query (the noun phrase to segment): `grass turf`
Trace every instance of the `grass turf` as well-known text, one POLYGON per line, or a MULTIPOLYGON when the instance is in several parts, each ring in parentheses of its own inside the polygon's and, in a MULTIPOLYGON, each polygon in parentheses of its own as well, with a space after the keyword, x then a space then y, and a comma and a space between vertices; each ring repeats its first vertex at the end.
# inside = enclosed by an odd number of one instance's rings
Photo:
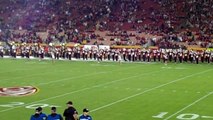
POLYGON ((34 86, 39 88, 39 92, 33 95, 20 97, 0 97, 0 112, 1 120, 28 120, 33 113, 34 115, 34 108, 38 106, 44 106, 43 112, 49 115, 51 106, 58 106, 58 113, 63 113, 63 111, 66 107, 66 102, 70 100, 73 101, 75 107, 81 115, 83 107, 90 108, 90 113, 94 120, 168 120, 174 120, 178 119, 183 120, 197 120, 212 119, 213 113, 213 92, 213 73, 212 64, 169 64, 166 66, 161 63, 152 63, 148 64, 144 63, 122 63, 120 66, 118 63, 108 62, 96 63, 98 62, 66 61, 57 61, 53 64, 49 61, 25 60, 0 59, 0 87, 27 86, 34 86))

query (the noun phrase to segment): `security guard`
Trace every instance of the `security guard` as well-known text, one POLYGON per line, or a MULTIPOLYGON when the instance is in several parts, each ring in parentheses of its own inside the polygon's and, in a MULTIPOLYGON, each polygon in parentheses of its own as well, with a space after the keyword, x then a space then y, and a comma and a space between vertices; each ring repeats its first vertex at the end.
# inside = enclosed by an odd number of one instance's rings
POLYGON ((57 114, 56 109, 56 107, 52 107, 51 109, 51 113, 52 114, 48 115, 47 120, 63 120, 62 116, 59 114, 57 114))

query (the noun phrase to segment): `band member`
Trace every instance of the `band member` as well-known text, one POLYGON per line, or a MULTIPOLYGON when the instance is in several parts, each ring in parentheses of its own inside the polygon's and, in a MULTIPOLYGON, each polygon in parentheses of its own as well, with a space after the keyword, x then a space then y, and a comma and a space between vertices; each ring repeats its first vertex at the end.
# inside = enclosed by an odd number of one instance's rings
POLYGON ((62 43, 60 49, 60 54, 63 59, 67 58, 66 48, 67 50, 65 43, 62 43))
POLYGON ((178 54, 179 62, 182 63, 183 59, 183 53, 180 51, 178 54))
POLYGON ((69 60, 73 59, 72 58, 72 49, 68 47, 67 50, 67 55, 69 60))
POLYGON ((25 49, 26 54, 25 52, 26 58, 28 58, 29 60, 30 56, 30 46, 28 44, 25 49))
POLYGON ((138 50, 134 50, 134 61, 137 61, 138 59, 138 50))
POLYGON ((142 55, 141 57, 141 51, 142 50, 138 49, 138 58, 140 62, 141 60, 142 55))
POLYGON ((155 50, 153 50, 153 59, 155 63, 156 61, 157 55, 157 51, 155 50))
POLYGON ((105 61, 107 58, 107 50, 106 47, 103 51, 103 57, 105 61))
POLYGON ((1 44, 0 42, 0 57, 3 58, 4 54, 4 50, 2 45, 1 44))
POLYGON ((196 64, 200 63, 199 62, 199 54, 197 53, 195 53, 195 56, 196 64))
POLYGON ((169 58, 169 62, 172 62, 172 59, 173 55, 172 57, 173 54, 171 50, 170 50, 168 54, 169 58))
POLYGON ((39 61, 43 60, 44 56, 44 47, 40 46, 39 47, 39 53, 38 51, 39 57, 39 61))
POLYGON ((76 55, 77 59, 80 59, 81 55, 81 48, 79 47, 77 47, 77 57, 76 55))
POLYGON ((147 60, 149 63, 151 59, 150 55, 150 51, 148 49, 147 54, 147 60))
POLYGON ((173 53, 173 57, 175 64, 177 62, 177 58, 178 54, 176 50, 174 50, 173 53))
POLYGON ((32 47, 32 52, 33 56, 38 58, 39 56, 39 46, 36 42, 32 47))
POLYGON ((60 54, 60 49, 59 48, 55 48, 55 59, 59 60, 60 54))
POLYGON ((143 49, 142 54, 143 62, 147 61, 146 60, 146 51, 144 50, 143 49))
POLYGON ((91 58, 92 60, 92 53, 93 53, 91 48, 88 52, 90 60, 91 58))
POLYGON ((126 49, 124 48, 122 52, 123 57, 124 61, 127 61, 126 56, 126 49))
POLYGON ((206 56, 205 58, 207 63, 210 63, 210 52, 206 51, 205 55, 206 53, 205 57, 206 56))
POLYGON ((97 52, 97 56, 98 64, 101 60, 102 62, 102 51, 100 50, 98 51, 97 52))
POLYGON ((118 61, 118 50, 116 50, 115 53, 115 61, 118 61))
POLYGON ((157 54, 158 62, 160 62, 161 58, 161 51, 159 50, 157 50, 157 54))
POLYGON ((205 55, 203 51, 200 53, 200 58, 202 63, 204 63, 204 55, 205 55))
POLYGON ((21 52, 21 57, 24 58, 26 50, 25 52, 25 44, 23 43, 20 48, 21 52))
POLYGON ((111 57, 114 62, 115 59, 115 49, 112 49, 111 52, 111 57))
POLYGON ((36 47, 37 46, 33 45, 31 47, 31 52, 33 53, 31 53, 33 57, 37 57, 36 54, 36 49, 35 51, 36 47))
POLYGON ((188 53, 187 49, 184 53, 184 62, 187 62, 188 60, 188 53))
POLYGON ((111 51, 109 50, 107 50, 107 56, 108 60, 112 59, 110 58, 111 54, 111 51))
POLYGON ((88 55, 89 49, 86 49, 85 52, 85 59, 88 60, 88 55))
POLYGON ((168 57, 167 53, 165 52, 163 55, 164 64, 167 65, 168 57))
POLYGON ((12 45, 12 49, 11 53, 12 57, 16 58, 17 50, 16 49, 16 45, 14 44, 12 45))
POLYGON ((134 61, 135 61, 134 57, 135 53, 133 49, 131 51, 131 60, 134 61))
POLYGON ((192 49, 189 53, 189 59, 192 64, 193 62, 193 53, 192 49))
POLYGON ((93 50, 93 57, 95 61, 97 58, 97 50, 93 50))
POLYGON ((55 57, 56 59, 55 55, 56 51, 54 50, 56 50, 55 45, 54 47, 51 43, 49 46, 49 53, 51 57, 52 61, 53 64, 54 62, 55 57))
POLYGON ((82 55, 83 60, 85 60, 85 56, 86 50, 84 49, 83 48, 82 55))
POLYGON ((128 49, 128 61, 131 61, 131 49, 128 49))
POLYGON ((77 58, 77 48, 75 46, 72 50, 73 56, 76 60, 77 58))
POLYGON ((119 51, 118 56, 118 60, 119 64, 121 64, 122 58, 121 57, 121 53, 119 51))

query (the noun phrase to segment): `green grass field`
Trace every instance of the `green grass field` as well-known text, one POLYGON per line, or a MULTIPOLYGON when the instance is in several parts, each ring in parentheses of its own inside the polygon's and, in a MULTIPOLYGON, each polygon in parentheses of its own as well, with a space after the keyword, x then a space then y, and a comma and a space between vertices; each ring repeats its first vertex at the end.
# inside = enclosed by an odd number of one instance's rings
POLYGON ((36 86, 40 91, 30 96, 14 97, 0 97, 0 120, 29 120, 30 116, 34 113, 34 108, 38 106, 43 106, 43 112, 49 115, 51 106, 57 106, 58 108, 57 112, 62 114, 66 106, 66 102, 70 100, 73 101, 75 107, 81 115, 83 107, 86 107, 90 109, 90 114, 94 120, 213 120, 213 64, 169 64, 166 66, 161 63, 152 63, 148 64, 144 63, 122 63, 120 66, 118 63, 108 62, 96 63, 98 62, 66 61, 56 61, 54 65, 50 61, 24 60, 0 59, 0 87, 36 86))

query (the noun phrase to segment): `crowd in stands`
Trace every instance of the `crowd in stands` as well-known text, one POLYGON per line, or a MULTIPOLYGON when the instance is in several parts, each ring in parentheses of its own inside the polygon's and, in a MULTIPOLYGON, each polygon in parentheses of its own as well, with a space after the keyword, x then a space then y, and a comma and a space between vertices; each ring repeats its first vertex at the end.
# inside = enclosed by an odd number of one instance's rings
POLYGON ((153 45, 162 48, 185 48, 189 45, 196 45, 200 47, 208 48, 213 47, 212 41, 213 39, 213 13, 211 12, 213 9, 213 1, 207 0, 127 0, 52 0, 8 0, 0 2, 0 40, 31 43, 48 43, 52 42, 63 43, 70 43, 68 42, 80 43, 93 44, 128 45, 139 45, 143 46, 148 45, 153 45), (126 34, 126 31, 136 31, 138 34, 145 33, 149 35, 155 35, 160 36, 158 39, 148 38, 145 36, 126 34), (110 31, 111 33, 112 39, 107 39, 104 37, 110 35, 101 36, 94 31, 110 31), (47 37, 43 38, 37 32, 45 32, 47 37), (25 30, 25 33, 16 33, 15 30, 25 30), (102 40, 109 41, 114 41, 112 42, 97 42, 102 40), (185 44, 179 44, 179 42, 184 42, 185 44))

